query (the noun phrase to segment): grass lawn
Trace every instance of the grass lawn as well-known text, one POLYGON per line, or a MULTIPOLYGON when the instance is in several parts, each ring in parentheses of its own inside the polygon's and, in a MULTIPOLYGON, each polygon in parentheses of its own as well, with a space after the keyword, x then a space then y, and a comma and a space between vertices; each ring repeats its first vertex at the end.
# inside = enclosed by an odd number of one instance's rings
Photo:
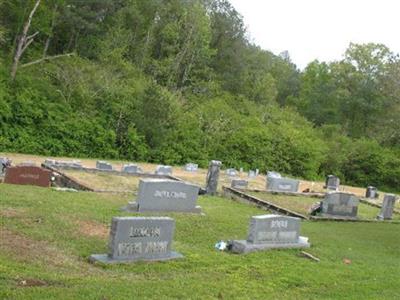
MULTIPOLYGON (((298 213, 308 216, 310 207, 315 203, 323 199, 303 196, 297 196, 279 195, 270 193, 258 192, 247 192, 248 194, 256 197, 262 200, 265 200, 298 213)), ((359 219, 376 219, 376 217, 380 211, 380 209, 361 203, 360 202, 358 210, 358 215, 359 219)), ((400 215, 396 214, 393 214, 393 220, 400 221, 400 215)))
POLYGON ((302 235, 309 237, 312 246, 308 251, 322 260, 318 263, 299 256, 300 250, 268 251, 242 255, 236 255, 214 250, 214 243, 221 239, 246 238, 249 216, 266 213, 256 207, 216 197, 201 197, 198 201, 206 215, 176 214, 161 214, 175 218, 177 225, 173 248, 184 255, 183 259, 174 261, 105 266, 88 264, 87 258, 94 253, 106 253, 110 221, 113 216, 126 215, 118 209, 133 197, 85 192, 63 192, 42 188, 0 184, 0 299, 208 299, 298 299, 302 298, 337 299, 398 299, 400 292, 400 253, 399 248, 400 224, 380 223, 314 222, 302 222, 302 235))

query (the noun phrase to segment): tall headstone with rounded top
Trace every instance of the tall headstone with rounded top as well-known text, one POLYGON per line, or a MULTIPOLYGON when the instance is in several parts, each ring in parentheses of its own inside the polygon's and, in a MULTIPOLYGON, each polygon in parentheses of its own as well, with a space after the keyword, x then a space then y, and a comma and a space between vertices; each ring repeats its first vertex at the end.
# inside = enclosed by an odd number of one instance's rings
POLYGON ((215 195, 217 192, 218 183, 220 170, 222 163, 221 161, 213 160, 211 160, 209 166, 208 171, 206 179, 206 194, 213 195, 215 195))
POLYGON ((386 194, 384 197, 384 198, 381 210, 378 216, 377 217, 378 220, 388 220, 392 219, 392 216, 396 199, 396 195, 392 194, 386 194))

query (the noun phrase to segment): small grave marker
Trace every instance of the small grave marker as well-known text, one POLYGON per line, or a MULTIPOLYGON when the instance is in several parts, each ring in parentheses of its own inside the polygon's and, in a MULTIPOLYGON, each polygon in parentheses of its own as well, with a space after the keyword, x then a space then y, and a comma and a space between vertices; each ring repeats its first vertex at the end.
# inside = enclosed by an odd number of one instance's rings
POLYGON ((91 255, 89 259, 91 262, 114 263, 126 263, 140 261, 156 261, 169 260, 183 257, 181 254, 171 251, 171 247, 175 229, 175 222, 172 218, 164 217, 113 217, 110 233, 109 246, 109 254, 97 254, 91 255))
POLYGON ((229 168, 225 170, 227 176, 228 175, 230 177, 234 177, 238 175, 238 173, 236 169, 233 168, 229 168))
POLYGON ((268 191, 279 192, 297 192, 298 190, 299 185, 299 181, 294 179, 287 178, 271 177, 267 177, 267 184, 266 188, 268 191))
POLYGON ((366 190, 366 193, 365 197, 371 199, 375 199, 379 197, 378 191, 376 187, 370 186, 368 186, 366 190))
POLYGON ((247 240, 236 240, 232 241, 232 252, 237 253, 246 253, 250 252, 281 248, 307 248, 311 246, 308 242, 308 238, 300 236, 300 218, 276 215, 261 215, 259 216, 253 216, 250 221, 249 232, 247 240))
POLYGON ((105 161, 97 161, 96 164, 96 168, 100 170, 111 170, 113 169, 111 164, 105 161))
POLYGON ((155 174, 160 175, 171 175, 172 173, 172 168, 171 166, 163 165, 158 165, 156 169, 155 174))
POLYGON ((332 175, 328 175, 326 178, 326 184, 325 182, 326 189, 331 190, 338 191, 339 189, 340 183, 340 179, 336 176, 332 175))
POLYGON ((135 164, 124 164, 121 170, 121 172, 125 173, 134 174, 141 173, 143 172, 141 168, 135 164))
POLYGON ((237 189, 247 189, 248 187, 248 182, 247 180, 237 179, 233 179, 231 182, 231 187, 237 189))
POLYGON ((192 172, 196 172, 198 169, 198 164, 190 163, 189 163, 185 165, 185 171, 192 172))

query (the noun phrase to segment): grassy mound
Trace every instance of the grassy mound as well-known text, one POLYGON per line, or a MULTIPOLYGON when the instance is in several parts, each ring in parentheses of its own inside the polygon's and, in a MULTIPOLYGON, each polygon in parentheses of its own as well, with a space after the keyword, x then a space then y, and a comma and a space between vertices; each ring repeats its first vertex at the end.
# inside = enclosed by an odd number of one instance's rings
POLYGON ((132 197, 84 192, 61 192, 41 188, 0 184, 1 241, 0 246, 0 299, 167 299, 171 298, 190 299, 226 299, 329 298, 395 298, 399 295, 400 255, 398 248, 400 224, 373 223, 302 222, 302 234, 310 238, 312 247, 307 251, 320 258, 321 262, 317 263, 299 256, 300 250, 273 251, 254 253, 247 255, 235 255, 214 250, 215 242, 222 239, 246 238, 249 216, 266 213, 258 208, 216 197, 200 197, 199 202, 207 216, 176 214, 162 214, 176 219, 177 225, 173 248, 185 255, 184 259, 166 262, 106 266, 89 264, 87 258, 92 253, 106 253, 110 221, 113 216, 126 215, 118 210, 132 197))

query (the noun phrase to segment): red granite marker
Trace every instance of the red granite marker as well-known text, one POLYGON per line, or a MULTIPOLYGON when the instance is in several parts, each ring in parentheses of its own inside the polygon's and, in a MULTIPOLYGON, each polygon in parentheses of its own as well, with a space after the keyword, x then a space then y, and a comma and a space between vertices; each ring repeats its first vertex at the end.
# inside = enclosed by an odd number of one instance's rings
POLYGON ((51 177, 52 171, 40 167, 34 166, 17 166, 15 167, 11 167, 7 168, 5 176, 4 183, 23 185, 32 185, 44 187, 49 187, 51 182, 51 177))

